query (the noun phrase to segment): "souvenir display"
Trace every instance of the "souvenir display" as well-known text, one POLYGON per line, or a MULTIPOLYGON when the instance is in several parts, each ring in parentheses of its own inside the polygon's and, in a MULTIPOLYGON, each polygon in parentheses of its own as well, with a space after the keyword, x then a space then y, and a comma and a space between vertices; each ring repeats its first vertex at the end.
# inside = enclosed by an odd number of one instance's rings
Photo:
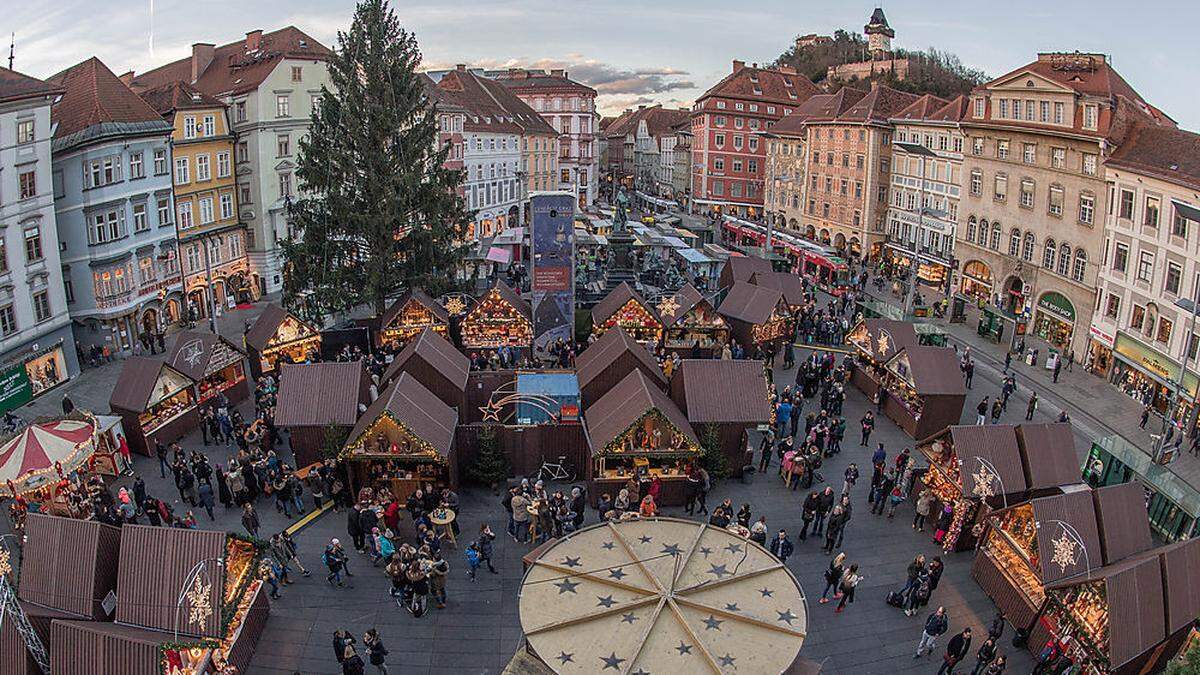
POLYGON ((309 359, 313 353, 320 349, 320 335, 308 326, 289 314, 280 324, 273 336, 260 354, 262 373, 273 371, 281 363, 302 363, 309 359))
POLYGON ((407 341, 420 333, 428 327, 443 337, 447 337, 447 325, 428 307, 416 297, 409 297, 403 306, 381 331, 380 340, 383 346, 393 346, 407 341))
POLYGON ((690 349, 696 347, 709 350, 719 349, 729 341, 730 329, 728 324, 707 301, 700 301, 688 310, 674 323, 669 323, 665 333, 664 347, 678 349, 690 349))
POLYGON ((461 330, 462 342, 464 349, 492 349, 504 346, 519 347, 529 347, 533 337, 531 320, 501 295, 495 288, 488 292, 468 314, 462 323, 461 330))
POLYGON ((653 344, 657 342, 662 333, 662 323, 635 298, 631 298, 606 320, 594 328, 594 332, 598 335, 614 327, 619 327, 631 336, 636 342, 653 344))
POLYGON ((769 318, 761 324, 757 324, 751 327, 751 336, 754 344, 762 344, 785 337, 789 332, 791 317, 778 306, 772 312, 769 318))

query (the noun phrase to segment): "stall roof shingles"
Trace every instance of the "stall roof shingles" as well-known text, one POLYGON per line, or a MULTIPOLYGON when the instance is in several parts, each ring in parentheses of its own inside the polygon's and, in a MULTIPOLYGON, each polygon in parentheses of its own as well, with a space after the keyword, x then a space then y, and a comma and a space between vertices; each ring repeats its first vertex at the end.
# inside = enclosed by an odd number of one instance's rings
POLYGON ((1048 585, 1086 572, 1089 567, 1096 569, 1103 565, 1099 532, 1090 490, 1080 490, 1063 494, 1034 499, 1030 502, 1035 520, 1039 526, 1038 534, 1039 562, 1043 584, 1048 585), (1067 530, 1054 521, 1062 521, 1078 532, 1086 548, 1086 555, 1075 548, 1075 564, 1062 567, 1052 562, 1053 554, 1052 541, 1060 538, 1067 530))
POLYGON ((389 382, 399 374, 408 360, 415 357, 423 360, 461 390, 465 390, 470 368, 470 359, 458 350, 446 339, 427 327, 395 357, 385 372, 382 381, 389 382))
POLYGON ((1080 482, 1080 467, 1074 448, 1074 440, 1070 423, 1048 423, 1044 424, 1022 424, 1018 426, 1017 433, 1018 439, 1026 464, 1029 489, 1034 490, 1072 484, 1080 482))
POLYGON ((665 376, 652 355, 646 347, 636 342, 622 329, 618 327, 606 332, 576 357, 575 366, 580 389, 582 390, 616 361, 628 350, 662 386, 667 383, 665 376))
POLYGON ((199 380, 204 377, 214 348, 218 341, 223 341, 231 348, 238 352, 244 351, 224 338, 210 331, 192 330, 186 330, 177 334, 171 347, 166 354, 164 362, 194 380, 199 380), (195 341, 199 341, 198 350, 198 357, 193 364, 189 358, 193 348, 192 345, 195 341))
POLYGON ((750 283, 760 286, 781 291, 787 304, 793 307, 803 305, 805 301, 804 282, 800 276, 787 272, 756 272, 751 278, 750 283))
MULTIPOLYGON (((177 596, 191 569, 202 560, 223 559, 226 555, 226 533, 215 531, 127 525, 122 528, 118 581, 119 597, 115 618, 116 622, 165 631, 174 630, 177 596)), ((212 583, 211 601, 213 614, 202 627, 181 620, 179 627, 180 634, 221 637, 221 612, 225 574, 222 568, 212 565, 208 569, 212 583)), ((188 612, 190 605, 185 601, 182 612, 188 612)))
POLYGON ((1191 539, 1171 544, 1150 553, 1161 556, 1161 565, 1163 569, 1167 612, 1166 634, 1170 635, 1190 625, 1200 614, 1200 567, 1200 539, 1191 539))
POLYGON ((443 402, 408 373, 403 373, 384 394, 371 405, 351 431, 348 442, 353 443, 368 429, 373 422, 386 412, 403 425, 413 434, 429 443, 444 457, 448 456, 453 442, 458 419, 457 412, 443 402))
POLYGON ((593 453, 597 453, 635 422, 647 411, 653 408, 660 412, 693 443, 700 444, 682 411, 660 390, 649 383, 641 370, 632 372, 585 411, 585 420, 593 453))
POLYGON ((79 617, 100 618, 104 615, 99 606, 105 595, 116 587, 117 565, 121 530, 97 522, 30 513, 27 518, 19 590, 20 600, 65 612, 79 617))
POLYGON ((362 363, 357 362, 327 362, 308 364, 282 364, 274 420, 276 426, 285 427, 338 425, 351 427, 358 419, 358 407, 361 402, 365 372, 362 363))
POLYGON ((740 320, 755 325, 761 324, 770 318, 771 314, 779 304, 784 295, 780 290, 741 282, 733 284, 717 311, 728 319, 740 320))
MULTIPOLYGON (((955 352, 952 348, 918 345, 906 347, 902 352, 908 356, 911 375, 918 393, 923 396, 936 395, 966 395, 966 389, 955 352)), ((901 358, 899 353, 893 358, 901 358)))
POLYGON ((419 288, 413 288, 406 292, 386 309, 381 318, 380 327, 387 328, 408 302, 415 301, 428 309, 439 320, 444 323, 449 324, 449 315, 441 305, 419 288))
POLYGON ((650 304, 626 282, 622 282, 593 307, 591 313, 593 324, 598 325, 611 317, 631 300, 635 300, 639 304, 653 317, 661 324, 662 322, 655 307, 650 304))
POLYGON ((1105 564, 1111 564, 1148 550, 1153 546, 1144 499, 1144 489, 1138 481, 1099 488, 1093 491, 1097 519, 1100 529, 1105 564))
POLYGON ((950 427, 950 433, 957 457, 961 462, 961 473, 960 484, 966 497, 975 496, 977 485, 974 477, 983 465, 973 459, 977 457, 993 465, 1004 488, 994 484, 981 486, 981 490, 991 489, 996 495, 1002 492, 1009 494, 1023 492, 1026 488, 1023 466, 1014 427, 1010 425, 989 425, 983 426, 963 425, 950 427))
POLYGON ((681 379, 685 407, 688 420, 694 423, 767 423, 770 419, 771 412, 767 397, 767 388, 762 362, 750 360, 696 359, 684 359, 674 376, 681 379))
MULTIPOLYGON (((110 396, 109 406, 114 410, 124 410, 136 412, 144 411, 162 368, 176 369, 155 358, 136 356, 127 358, 122 367, 121 372, 110 396)), ((181 372, 184 377, 188 377, 181 372)))
POLYGON ((756 272, 773 272, 770 262, 758 257, 737 255, 729 257, 726 261, 719 278, 721 287, 728 287, 738 282, 748 282, 756 272))

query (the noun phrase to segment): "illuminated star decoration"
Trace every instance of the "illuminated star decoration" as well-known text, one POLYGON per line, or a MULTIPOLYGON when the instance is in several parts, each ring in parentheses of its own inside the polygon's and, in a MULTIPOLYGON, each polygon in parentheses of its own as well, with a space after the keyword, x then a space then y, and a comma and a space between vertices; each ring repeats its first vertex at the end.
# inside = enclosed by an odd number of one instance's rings
POLYGON ((1068 533, 1064 529, 1058 539, 1051 540, 1053 550, 1052 563, 1059 565, 1060 571, 1064 572, 1069 567, 1076 565, 1078 561, 1078 553, 1076 550, 1076 542, 1069 537, 1068 533))
POLYGON ((203 627, 212 616, 213 612, 210 598, 212 590, 211 583, 206 585, 200 575, 196 575, 191 589, 185 595, 190 607, 188 623, 198 627, 203 627))
POLYGON ((483 414, 482 422, 494 421, 498 423, 501 406, 495 404, 493 401, 490 400, 485 406, 481 406, 480 409, 483 414))
POLYGON ((0 545, 0 576, 7 577, 11 574, 12 570, 9 552, 0 545))
POLYGON ((463 300, 456 296, 452 296, 445 301, 444 307, 447 312, 452 315, 457 315, 461 314, 465 311, 466 306, 463 300))
POLYGON ((673 295, 662 297, 657 307, 659 313, 665 317, 673 317, 680 307, 680 303, 675 299, 677 298, 673 295))
POLYGON ((995 491, 993 486, 993 482, 996 477, 981 461, 977 470, 972 476, 974 483, 972 491, 975 496, 985 499, 995 495, 995 491))
POLYGON ((890 332, 885 329, 881 329, 877 340, 878 350, 881 355, 887 354, 890 351, 890 347, 892 340, 890 332))

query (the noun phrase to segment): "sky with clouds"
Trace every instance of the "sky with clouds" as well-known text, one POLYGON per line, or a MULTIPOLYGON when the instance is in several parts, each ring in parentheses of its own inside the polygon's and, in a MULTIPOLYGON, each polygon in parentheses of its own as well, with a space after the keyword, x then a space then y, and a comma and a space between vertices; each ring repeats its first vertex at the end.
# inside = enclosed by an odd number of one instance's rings
MULTIPOLYGON (((394 3, 404 27, 416 33, 429 68, 465 63, 485 67, 521 66, 566 68, 573 77, 598 89, 602 113, 650 102, 683 107, 729 72, 732 59, 768 63, 789 46, 796 35, 845 28, 860 31, 876 3, 870 0, 762 0, 746 4, 708 0, 505 0, 441 2, 412 0, 394 3)), ((1200 129, 1194 27, 1200 20, 1200 3, 1177 0, 1144 0, 1135 6, 1106 0, 1011 0, 1000 2, 951 4, 942 0, 893 0, 883 4, 899 46, 914 49, 935 48, 956 53, 965 64, 996 76, 1033 60, 1038 51, 1094 51, 1110 54, 1116 68, 1142 95, 1191 130, 1200 129)), ((4 8, 5 26, 16 32, 15 69, 42 78, 95 55, 115 72, 140 71, 188 55, 193 42, 227 43, 258 27, 268 31, 292 23, 327 45, 334 45, 336 32, 350 23, 354 0, 14 0, 4 8)))

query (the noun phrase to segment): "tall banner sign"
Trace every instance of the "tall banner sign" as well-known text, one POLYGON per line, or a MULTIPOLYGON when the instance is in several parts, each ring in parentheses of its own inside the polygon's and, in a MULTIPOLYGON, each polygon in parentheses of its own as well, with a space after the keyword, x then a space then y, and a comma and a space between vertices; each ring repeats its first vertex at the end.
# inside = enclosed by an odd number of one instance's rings
POLYGON ((558 339, 568 344, 574 335, 574 211, 575 199, 570 193, 550 192, 533 194, 531 198, 531 254, 534 338, 534 355, 539 358, 548 357, 551 348, 558 339))

